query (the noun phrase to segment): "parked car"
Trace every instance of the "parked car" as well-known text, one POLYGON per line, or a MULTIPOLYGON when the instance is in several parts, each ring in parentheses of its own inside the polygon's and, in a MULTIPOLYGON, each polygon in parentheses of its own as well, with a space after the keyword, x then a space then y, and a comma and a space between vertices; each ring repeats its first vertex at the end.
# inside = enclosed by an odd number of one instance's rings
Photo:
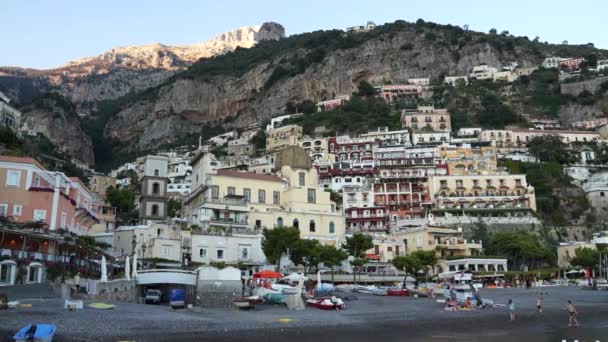
POLYGON ((148 289, 146 292, 144 299, 146 304, 160 304, 161 302, 162 293, 161 290, 157 289, 148 289))

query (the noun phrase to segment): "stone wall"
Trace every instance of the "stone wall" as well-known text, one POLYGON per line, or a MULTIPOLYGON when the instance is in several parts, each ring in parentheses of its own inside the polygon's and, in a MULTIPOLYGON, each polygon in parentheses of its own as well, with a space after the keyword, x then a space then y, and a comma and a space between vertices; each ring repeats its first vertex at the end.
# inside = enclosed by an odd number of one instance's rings
POLYGON ((97 280, 86 280, 81 282, 82 286, 87 288, 87 293, 70 294, 71 284, 58 284, 56 287, 56 292, 58 292, 63 299, 73 298, 74 299, 80 299, 89 301, 112 302, 122 302, 135 303, 137 300, 137 288, 134 280, 128 280, 121 279, 117 280, 113 280, 106 283, 102 283, 97 280))
POLYGON ((574 96, 578 96, 582 91, 586 90, 592 93, 595 93, 602 83, 608 81, 608 77, 600 77, 586 81, 571 83, 565 83, 561 84, 561 94, 569 94, 574 96))

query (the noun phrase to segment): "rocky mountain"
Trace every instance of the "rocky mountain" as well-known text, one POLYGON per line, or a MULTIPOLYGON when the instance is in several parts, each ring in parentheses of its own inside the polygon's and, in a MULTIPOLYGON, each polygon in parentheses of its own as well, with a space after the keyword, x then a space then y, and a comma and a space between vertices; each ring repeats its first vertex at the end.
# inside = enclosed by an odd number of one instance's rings
POLYGON ((284 27, 275 23, 264 23, 263 25, 245 26, 219 35, 207 41, 196 44, 174 46, 157 43, 148 45, 120 47, 112 49, 98 56, 80 59, 54 69, 42 70, 0 67, 0 88, 12 98, 20 102, 25 102, 42 93, 56 91, 65 96, 78 105, 79 112, 88 113, 96 109, 95 102, 103 100, 114 99, 132 92, 138 92, 162 83, 178 71, 185 68, 200 59, 215 56, 239 48, 250 48, 260 41, 284 38, 284 27))
POLYGON ((236 125, 241 127, 284 111, 287 102, 297 103, 306 100, 318 101, 353 92, 360 81, 365 80, 373 84, 404 83, 408 78, 428 77, 436 81, 447 75, 467 75, 473 66, 483 63, 499 68, 508 62, 517 61, 521 67, 538 66, 546 55, 584 55, 595 50, 588 46, 565 46, 545 44, 531 41, 526 37, 515 37, 507 35, 490 35, 462 30, 457 27, 420 22, 413 24, 399 21, 392 24, 386 24, 366 33, 347 34, 341 31, 322 31, 293 36, 282 40, 259 45, 249 50, 237 51, 195 63, 185 72, 178 74, 165 84, 123 103, 105 126, 105 135, 130 151, 143 151, 151 149, 161 143, 178 143, 183 134, 196 134, 203 124, 233 118, 236 125))

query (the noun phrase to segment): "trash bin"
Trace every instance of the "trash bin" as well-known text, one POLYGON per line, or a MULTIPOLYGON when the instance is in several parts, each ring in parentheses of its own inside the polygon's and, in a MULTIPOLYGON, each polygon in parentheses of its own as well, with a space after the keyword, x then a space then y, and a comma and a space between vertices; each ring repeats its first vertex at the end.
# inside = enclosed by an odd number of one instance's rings
POLYGON ((169 303, 172 308, 184 308, 185 306, 185 290, 183 289, 170 289, 169 294, 169 303))

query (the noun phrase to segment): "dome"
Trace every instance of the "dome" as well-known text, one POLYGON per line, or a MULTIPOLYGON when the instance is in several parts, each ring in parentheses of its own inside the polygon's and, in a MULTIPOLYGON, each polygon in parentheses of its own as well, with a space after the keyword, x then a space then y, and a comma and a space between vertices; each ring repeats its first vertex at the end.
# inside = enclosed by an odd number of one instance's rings
POLYGON ((284 166, 289 166, 293 169, 304 169, 308 170, 312 168, 312 161, 310 157, 305 150, 298 146, 288 146, 281 150, 277 155, 275 163, 275 170, 280 170, 284 166))

